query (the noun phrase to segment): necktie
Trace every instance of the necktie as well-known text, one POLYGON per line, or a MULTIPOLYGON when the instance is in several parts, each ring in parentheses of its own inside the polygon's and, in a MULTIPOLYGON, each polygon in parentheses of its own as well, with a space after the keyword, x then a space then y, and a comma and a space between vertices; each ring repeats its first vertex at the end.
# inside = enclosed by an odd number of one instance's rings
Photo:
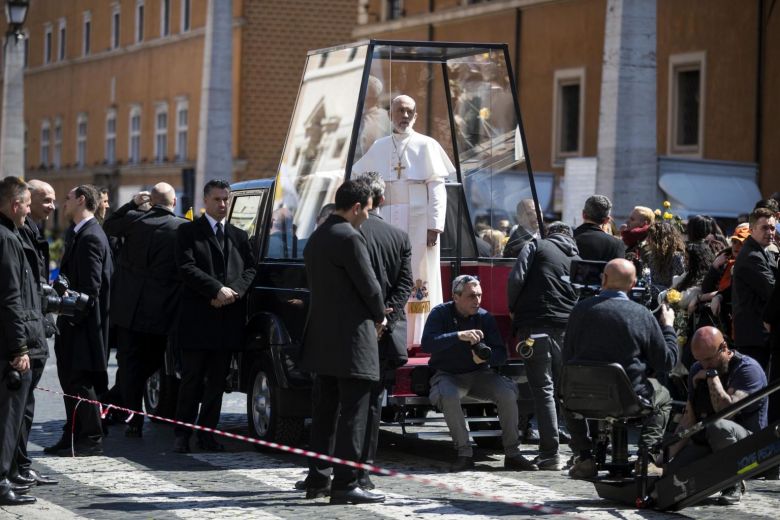
POLYGON ((224 250, 225 237, 223 229, 221 222, 216 223, 216 238, 220 248, 224 250))

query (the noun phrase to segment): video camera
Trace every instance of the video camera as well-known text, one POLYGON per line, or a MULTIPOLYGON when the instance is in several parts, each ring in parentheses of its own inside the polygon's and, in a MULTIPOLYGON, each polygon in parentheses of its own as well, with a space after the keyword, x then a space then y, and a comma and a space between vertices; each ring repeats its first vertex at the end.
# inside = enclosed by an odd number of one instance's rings
POLYGON ((65 276, 60 275, 52 285, 45 284, 41 284, 42 290, 42 300, 41 305, 42 313, 56 313, 63 316, 74 317, 80 317, 86 313, 90 306, 90 297, 85 294, 69 289, 69 282, 65 276))
MULTIPOLYGON (((569 282, 579 291, 580 300, 600 294, 602 284, 601 275, 607 263, 603 261, 572 260, 570 269, 569 282)), ((654 313, 659 310, 658 297, 661 291, 659 287, 653 285, 649 269, 644 269, 638 276, 637 283, 627 295, 631 300, 644 306, 654 313)))

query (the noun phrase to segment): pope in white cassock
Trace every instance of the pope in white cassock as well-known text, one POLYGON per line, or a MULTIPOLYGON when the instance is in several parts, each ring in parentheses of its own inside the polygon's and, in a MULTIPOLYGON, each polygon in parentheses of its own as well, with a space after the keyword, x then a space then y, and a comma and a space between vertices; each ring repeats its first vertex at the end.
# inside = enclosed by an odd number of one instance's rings
POLYGON ((412 130, 417 115, 415 101, 409 96, 402 95, 393 99, 391 105, 392 135, 378 139, 352 168, 355 174, 373 171, 380 173, 386 183, 386 201, 382 209, 382 215, 393 225, 407 232, 412 246, 412 266, 414 286, 406 308, 408 325, 407 330, 407 345, 420 344, 425 321, 432 308, 443 301, 440 268, 439 234, 443 232, 447 205, 446 200, 445 179, 456 170, 442 147, 432 138, 412 130))

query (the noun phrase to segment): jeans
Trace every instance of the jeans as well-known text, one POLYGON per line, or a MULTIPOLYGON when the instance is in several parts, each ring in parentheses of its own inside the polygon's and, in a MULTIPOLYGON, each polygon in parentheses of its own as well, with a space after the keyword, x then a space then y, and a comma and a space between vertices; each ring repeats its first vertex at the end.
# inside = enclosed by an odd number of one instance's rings
POLYGON ((517 385, 509 379, 500 375, 487 366, 484 365, 475 371, 462 374, 453 374, 437 371, 431 380, 431 388, 429 398, 432 404, 442 411, 454 443, 458 456, 473 457, 473 451, 469 441, 469 434, 460 399, 467 396, 496 403, 502 431, 502 442, 506 456, 511 457, 519 454, 518 406, 517 407, 518 393, 517 385))
POLYGON ((526 338, 532 335, 546 334, 546 337, 535 339, 530 356, 524 360, 527 376, 534 400, 534 409, 538 425, 540 441, 539 454, 541 459, 547 459, 557 455, 559 446, 558 422, 555 397, 558 393, 562 366, 561 347, 563 343, 565 329, 552 327, 539 327, 532 329, 521 329, 519 338, 526 338))
POLYGON ((746 429, 737 423, 731 420, 721 419, 707 427, 705 431, 705 436, 707 444, 700 444, 689 438, 688 444, 664 467, 665 472, 673 472, 706 456, 712 453, 723 449, 750 435, 750 431, 746 429))

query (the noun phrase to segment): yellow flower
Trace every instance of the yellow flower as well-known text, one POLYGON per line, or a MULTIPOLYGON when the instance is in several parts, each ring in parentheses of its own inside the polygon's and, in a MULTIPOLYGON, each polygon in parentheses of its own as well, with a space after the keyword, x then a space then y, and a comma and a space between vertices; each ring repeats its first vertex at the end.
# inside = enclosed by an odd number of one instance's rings
POLYGON ((664 201, 663 203, 663 207, 668 209, 669 208, 671 207, 671 203, 668 201, 664 201))
POLYGON ((485 107, 484 107, 480 109, 479 114, 479 118, 483 120, 488 120, 490 117, 490 112, 489 108, 485 107))
POLYGON ((670 304, 674 305, 680 302, 682 298, 682 294, 678 291, 674 289, 669 289, 666 294, 666 301, 670 304))
POLYGON ((656 209, 654 212, 655 215, 660 217, 662 214, 660 209, 656 209))
POLYGON ((666 220, 670 220, 674 217, 672 213, 666 212, 663 213, 663 218, 666 220))

